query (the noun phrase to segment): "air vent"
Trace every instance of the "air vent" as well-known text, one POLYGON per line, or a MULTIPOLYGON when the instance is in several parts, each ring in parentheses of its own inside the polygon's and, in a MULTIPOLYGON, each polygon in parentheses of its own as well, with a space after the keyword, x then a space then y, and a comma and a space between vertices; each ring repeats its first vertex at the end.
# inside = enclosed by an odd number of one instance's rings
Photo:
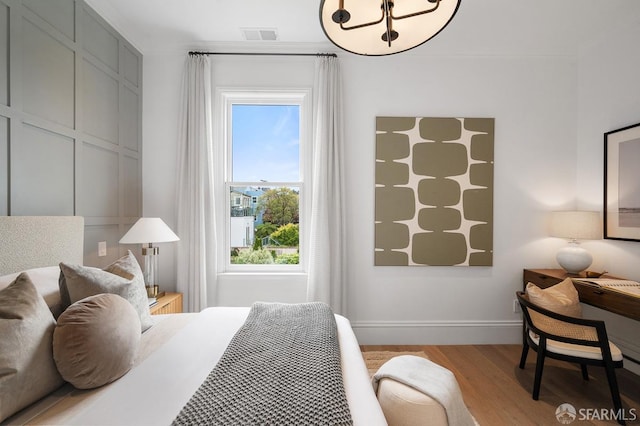
POLYGON ((241 28, 243 35, 245 40, 250 41, 277 41, 277 30, 273 28, 241 28))

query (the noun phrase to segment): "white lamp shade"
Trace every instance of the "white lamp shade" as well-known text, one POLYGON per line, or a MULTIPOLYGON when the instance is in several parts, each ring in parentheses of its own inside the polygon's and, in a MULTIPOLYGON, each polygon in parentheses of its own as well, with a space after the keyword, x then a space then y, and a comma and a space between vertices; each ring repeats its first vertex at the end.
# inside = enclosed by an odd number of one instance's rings
POLYGON ((602 231, 601 226, 600 213, 595 211, 555 211, 551 213, 550 230, 550 235, 554 237, 566 238, 571 240, 602 239, 602 231))
MULTIPOLYGON (((422 0, 395 0, 393 8, 393 16, 399 17, 436 8, 433 12, 392 21, 393 30, 398 32, 398 38, 392 41, 390 46, 381 37, 386 31, 386 20, 382 19, 378 24, 348 30, 342 29, 340 25, 333 20, 332 16, 339 8, 340 0, 323 0, 320 7, 320 19, 323 30, 328 38, 337 46, 352 53, 376 56, 393 54, 408 50, 424 43, 440 32, 451 20, 457 11, 461 0, 441 0, 436 3, 429 2, 422 0)), ((381 0, 344 0, 344 8, 350 15, 350 19, 342 25, 347 28, 380 20, 382 13, 381 0)))
POLYGON ((140 218, 119 241, 122 244, 136 244, 157 243, 178 241, 179 239, 177 235, 159 218, 140 218))

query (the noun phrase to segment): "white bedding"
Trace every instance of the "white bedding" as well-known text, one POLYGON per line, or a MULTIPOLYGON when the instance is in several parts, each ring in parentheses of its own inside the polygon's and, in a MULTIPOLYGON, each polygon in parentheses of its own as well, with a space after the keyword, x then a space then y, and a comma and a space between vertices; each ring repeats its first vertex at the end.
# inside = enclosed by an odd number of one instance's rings
MULTIPOLYGON (((68 384, 5 420, 2 424, 93 425, 169 425, 215 365, 234 334, 246 319, 250 308, 209 308, 198 314, 179 314, 153 316, 155 325, 142 334, 140 347, 132 370, 113 383, 88 391, 77 390, 68 384)), ((0 217, 0 234, 3 238, 0 248, 0 275, 37 267, 29 274, 55 316, 60 313, 58 286, 59 269, 56 265, 63 261, 74 264, 82 264, 84 220, 80 217, 0 217)), ((355 425, 369 426, 386 425, 385 419, 374 393, 356 338, 346 317, 336 316, 341 351, 343 376, 347 397, 355 425)), ((0 277, 0 289, 6 287, 17 274, 0 277)))
MULTIPOLYGON (((250 308, 231 308, 217 307, 206 309, 198 314, 178 314, 157 317, 158 323, 142 336, 147 341, 139 357, 138 364, 128 373, 118 380, 101 388, 90 391, 78 391, 67 386, 8 420, 9 424, 122 425, 169 425, 213 368, 238 328, 243 324, 250 308), (165 343, 158 344, 167 333, 172 336, 165 343), (176 321, 188 322, 176 326, 176 321), (160 346, 151 352, 150 346, 160 346)), ((343 376, 347 398, 355 425, 369 426, 386 425, 384 416, 375 396, 356 338, 346 318, 336 315, 341 352, 343 376)))

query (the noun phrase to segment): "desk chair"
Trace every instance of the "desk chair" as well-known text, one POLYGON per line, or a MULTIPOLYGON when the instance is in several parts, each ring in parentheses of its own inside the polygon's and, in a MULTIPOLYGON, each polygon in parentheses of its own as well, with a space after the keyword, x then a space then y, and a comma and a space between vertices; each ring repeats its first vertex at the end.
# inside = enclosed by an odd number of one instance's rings
MULTIPOLYGON (((530 302, 525 292, 517 291, 516 295, 522 309, 524 320, 524 329, 523 348, 519 368, 524 369, 529 348, 533 348, 537 353, 537 359, 532 398, 538 401, 545 356, 546 357, 580 364, 583 379, 588 380, 587 365, 594 365, 604 367, 616 412, 623 413, 621 401, 615 372, 615 368, 621 368, 624 364, 621 350, 608 340, 604 321, 586 319, 568 316, 556 313, 543 308, 530 302)), ((624 419, 619 419, 618 423, 625 425, 624 419)))

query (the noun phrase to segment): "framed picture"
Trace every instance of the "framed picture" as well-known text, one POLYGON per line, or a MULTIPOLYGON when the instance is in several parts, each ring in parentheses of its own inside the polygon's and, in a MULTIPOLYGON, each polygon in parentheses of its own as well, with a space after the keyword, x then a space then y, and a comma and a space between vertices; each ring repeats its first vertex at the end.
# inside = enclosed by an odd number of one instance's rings
POLYGON ((604 238, 609 239, 636 241, 640 241, 640 170, 638 166, 640 158, 640 123, 608 132, 604 134, 604 238))

